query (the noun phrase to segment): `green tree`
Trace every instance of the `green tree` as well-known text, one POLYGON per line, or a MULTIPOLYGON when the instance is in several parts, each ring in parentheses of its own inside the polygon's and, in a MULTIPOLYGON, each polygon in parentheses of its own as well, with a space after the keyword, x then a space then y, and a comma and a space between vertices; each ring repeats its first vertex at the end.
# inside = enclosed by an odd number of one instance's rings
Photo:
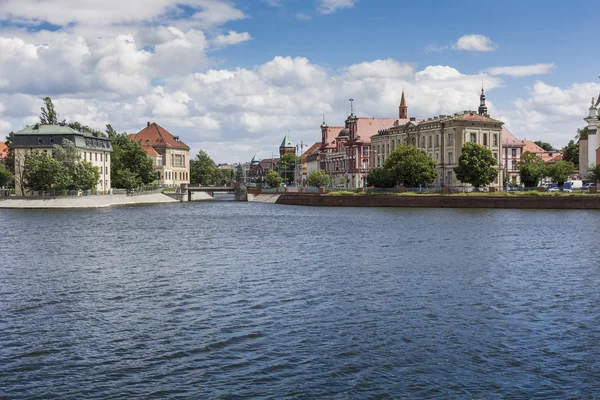
POLYGON ((521 182, 523 183, 525 187, 533 187, 537 186, 541 178, 546 175, 546 170, 541 158, 537 157, 534 153, 529 152, 525 152, 521 155, 521 159, 517 165, 519 172, 521 182))
POLYGON ((550 143, 541 141, 535 141, 534 143, 544 150, 547 151, 553 151, 554 149, 552 145, 550 143))
POLYGON ((266 179, 267 185, 271 188, 275 188, 280 186, 283 181, 283 179, 279 173, 273 169, 271 169, 267 172, 266 179))
POLYGON ((588 173, 585 178, 593 183, 597 183, 600 179, 600 164, 599 164, 592 166, 590 165, 588 169, 588 173))
POLYGON ((26 180, 26 187, 39 192, 44 191, 48 191, 52 189, 57 189, 61 190, 65 187, 65 183, 63 180, 61 164, 47 153, 34 152, 26 155, 25 158, 25 171, 24 176, 26 180))
POLYGON ((568 161, 561 160, 547 166, 546 168, 548 176, 552 178, 552 180, 557 182, 559 187, 562 187, 564 183, 569 179, 569 177, 575 173, 575 167, 572 162, 568 161))
POLYGON ((46 96, 43 100, 45 107, 41 107, 40 124, 47 124, 54 125, 58 124, 58 116, 56 112, 51 98, 46 96))
POLYGON ((295 171, 301 166, 302 162, 301 158, 296 156, 294 153, 286 153, 279 159, 277 167, 279 172, 282 177, 286 183, 290 183, 294 182, 295 178, 295 171))
POLYGON ((424 151, 419 149, 414 146, 405 144, 401 144, 398 148, 393 151, 385 160, 384 167, 388 172, 395 183, 408 187, 414 187, 428 184, 434 181, 437 175, 436 164, 434 160, 424 151))
POLYGON ((394 178, 388 170, 384 168, 373 168, 369 173, 367 180, 368 182, 368 186, 371 186, 383 188, 389 188, 395 186, 395 182, 394 178))
POLYGON ((100 172, 98 168, 87 161, 82 161, 75 165, 73 180, 74 189, 88 190, 92 190, 96 188, 100 180, 100 172))
POLYGON ((190 160, 190 182, 192 183, 204 185, 214 184, 215 180, 216 171, 217 171, 216 165, 210 157, 207 152, 200 150, 194 159, 190 160))
POLYGON ((314 170, 309 173, 308 178, 308 182, 309 186, 317 187, 326 186, 328 185, 329 181, 330 180, 328 175, 324 171, 319 169, 320 170, 314 170))
POLYGON ((457 179, 464 183, 468 183, 476 187, 487 185, 494 181, 497 176, 498 172, 495 166, 497 162, 492 153, 487 147, 470 142, 463 146, 461 155, 458 160, 458 166, 454 168, 457 179))
POLYGON ((7 168, 4 165, 0 164, 0 188, 7 187, 13 187, 14 185, 14 174, 7 168))
POLYGON ((585 126, 585 127, 581 129, 577 129, 577 133, 575 137, 576 140, 587 140, 588 138, 588 126, 585 126))
POLYGON ((242 164, 241 163, 237 165, 235 172, 235 178, 236 182, 243 183, 245 183, 244 172, 242 164))
POLYGON ((134 172, 133 172, 128 168, 120 169, 117 171, 115 176, 111 176, 113 181, 117 179, 119 183, 118 187, 126 189, 129 191, 141 185, 141 180, 139 176, 134 172))
POLYGON ((15 159, 14 150, 12 146, 12 144, 14 140, 14 132, 11 131, 6 137, 5 144, 7 148, 7 151, 5 159, 5 164, 8 170, 13 174, 15 173, 15 159))
POLYGON ((575 140, 570 140, 567 146, 566 146, 562 149, 563 155, 563 160, 572 162, 575 166, 575 168, 579 168, 579 146, 573 141, 575 140))
POLYGON ((129 174, 132 173, 136 177, 135 181, 139 184, 149 184, 156 180, 156 172, 152 160, 146 153, 139 143, 131 140, 124 134, 118 134, 116 138, 120 139, 113 143, 113 150, 111 164, 111 177, 112 187, 117 188, 129 188, 125 185, 130 185, 129 174), (130 171, 127 173, 123 172, 126 170, 130 171))

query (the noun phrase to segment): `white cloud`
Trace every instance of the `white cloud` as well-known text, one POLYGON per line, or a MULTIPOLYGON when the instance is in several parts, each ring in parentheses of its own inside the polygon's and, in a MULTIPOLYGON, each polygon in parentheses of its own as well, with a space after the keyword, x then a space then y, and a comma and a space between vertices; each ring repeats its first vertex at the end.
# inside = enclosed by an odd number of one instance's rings
POLYGON ((406 63, 401 63, 392 59, 388 59, 384 60, 378 60, 371 62, 365 62, 348 67, 346 71, 347 75, 357 79, 366 78, 398 78, 411 76, 414 72, 413 67, 406 63))
POLYGON ((319 4, 317 8, 320 14, 326 15, 331 14, 341 9, 354 7, 357 0, 320 0, 319 4))
POLYGON ((444 66, 438 65, 436 66, 428 66, 423 70, 416 73, 416 81, 425 80, 442 80, 450 78, 457 78, 463 75, 456 69, 449 66, 444 66))
POLYGON ((470 35, 465 35, 459 38, 453 46, 457 50, 486 52, 495 50, 498 47, 492 41, 491 39, 483 35, 477 34, 468 34, 470 35))
POLYGON ((485 70, 486 73, 496 76, 501 75, 505 75, 515 77, 519 77, 537 75, 543 75, 548 73, 554 69, 554 64, 533 64, 535 65, 514 66, 492 67, 485 70))
POLYGON ((219 35, 211 40, 211 44, 216 45, 214 46, 220 47, 238 44, 252 39, 251 35, 247 32, 239 33, 234 31, 230 31, 225 35, 219 35))

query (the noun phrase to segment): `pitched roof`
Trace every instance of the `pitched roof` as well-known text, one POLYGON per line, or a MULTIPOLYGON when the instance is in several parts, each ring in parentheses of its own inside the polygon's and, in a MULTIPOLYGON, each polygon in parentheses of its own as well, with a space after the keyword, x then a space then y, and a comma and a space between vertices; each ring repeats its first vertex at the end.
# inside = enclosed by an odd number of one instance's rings
POLYGON ((143 145, 142 147, 146 152, 148 156, 156 156, 160 155, 152 146, 148 145, 143 145))
POLYGON ((542 157, 543 162, 549 162, 551 163, 557 161, 562 160, 563 153, 559 151, 548 151, 544 150, 539 146, 532 141, 528 140, 524 140, 525 146, 522 151, 525 152, 530 152, 542 157))
POLYGON ((147 127, 143 129, 132 137, 132 139, 138 142, 143 146, 149 145, 155 147, 171 147, 180 148, 188 150, 190 149, 184 142, 180 141, 178 137, 173 135, 156 123, 148 123, 147 127))
POLYGON ((280 148, 286 148, 295 147, 295 145, 289 136, 290 135, 285 135, 285 136, 280 146, 280 148))
POLYGON ((85 133, 83 133, 69 127, 70 126, 65 125, 39 124, 29 125, 17 132, 15 132, 15 135, 29 134, 36 135, 50 135, 71 134, 88 135, 85 133))
POLYGON ((369 118, 359 117, 357 120, 357 133, 361 140, 365 143, 370 143, 371 137, 377 134, 380 130, 384 129, 388 129, 392 127, 396 124, 401 125, 406 123, 410 121, 409 119, 387 118, 369 118))
POLYGON ((525 141, 517 139, 504 125, 502 128, 501 134, 502 140, 503 145, 507 145, 513 147, 524 147, 525 145, 525 141))
POLYGON ((458 120, 473 121, 484 122, 501 123, 501 121, 488 117, 484 115, 481 115, 473 113, 465 113, 460 115, 452 117, 453 120, 458 120))
POLYGON ((8 150, 8 149, 4 142, 0 142, 0 159, 6 158, 8 150))
POLYGON ((316 142, 305 151, 301 156, 302 160, 304 160, 310 155, 318 151, 321 145, 321 142, 316 142))

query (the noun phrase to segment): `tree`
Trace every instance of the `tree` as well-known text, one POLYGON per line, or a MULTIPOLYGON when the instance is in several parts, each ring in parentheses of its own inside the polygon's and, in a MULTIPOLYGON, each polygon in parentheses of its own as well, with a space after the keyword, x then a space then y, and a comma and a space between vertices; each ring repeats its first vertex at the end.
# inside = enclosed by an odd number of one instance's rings
POLYGON ((7 148, 7 151, 5 159, 5 164, 8 170, 13 174, 15 173, 15 159, 14 150, 12 146, 12 144, 14 140, 14 132, 11 131, 6 137, 5 144, 7 148))
POLYGON ((309 173, 308 178, 308 182, 309 186, 317 187, 326 186, 328 185, 329 181, 330 180, 328 175, 326 174, 324 170, 314 170, 309 173))
POLYGON ((529 152, 525 152, 521 155, 521 159, 517 165, 518 170, 519 168, 520 179, 525 187, 533 187, 537 186, 541 178, 546 175, 546 171, 545 167, 542 162, 541 158, 537 157, 534 153, 529 152))
POLYGON ((457 179, 464 183, 468 183, 476 187, 487 185, 496 179, 498 172, 495 166, 497 161, 493 156, 492 152, 486 147, 472 142, 468 142, 463 146, 461 155, 458 160, 458 166, 454 168, 457 179))
POLYGON ((280 159, 277 166, 280 174, 283 178, 286 183, 290 183, 294 182, 295 178, 295 174, 297 167, 302 164, 302 160, 293 153, 285 153, 280 159))
POLYGON ((245 179, 244 172, 242 164, 238 164, 235 171, 235 181, 239 183, 245 183, 245 179))
POLYGON ((217 170, 216 165, 210 157, 207 152, 200 150, 199 152, 193 160, 190 160, 190 182, 193 183, 204 185, 214 184, 216 171, 217 170))
POLYGON ((279 173, 273 169, 271 169, 267 172, 266 179, 267 185, 271 188, 275 188, 280 186, 283 181, 283 179, 279 173))
POLYGON ((552 178, 552 180, 557 182, 559 187, 562 187, 564 183, 569 179, 569 177, 575 173, 575 167, 572 162, 561 160, 547 166, 546 168, 548 176, 552 178))
POLYGON ((579 146, 573 141, 575 140, 570 140, 567 146, 566 146, 562 149, 563 155, 563 160, 565 161, 569 161, 573 163, 578 170, 579 166, 579 146))
POLYGON ((576 140, 587 140, 588 138, 588 126, 585 126, 585 127, 581 129, 577 129, 577 133, 575 137, 576 140))
POLYGON ((62 178, 61 173, 62 166, 58 161, 54 159, 47 153, 34 152, 26 155, 25 158, 25 172, 26 186, 35 191, 47 191, 51 189, 62 189, 64 182, 61 182, 62 178))
POLYGON ((534 143, 544 150, 547 151, 552 151, 554 150, 553 146, 549 143, 541 141, 535 141, 534 143))
POLYGON ((41 112, 40 121, 41 124, 47 124, 54 125, 58 124, 58 117, 56 112, 51 98, 46 96, 43 100, 45 105, 46 106, 41 108, 41 112))
POLYGON ((589 166, 588 171, 588 175, 587 173, 586 179, 592 182, 593 183, 597 183, 600 179, 600 164, 598 164, 593 166, 589 166))
POLYGON ((136 177, 135 181, 139 184, 149 184, 156 180, 156 172, 152 160, 146 153, 139 143, 131 140, 124 134, 118 134, 116 138, 120 138, 117 142, 113 142, 113 150, 111 164, 111 177, 112 187, 119 188, 125 188, 132 182, 128 179, 130 173, 136 177), (124 172, 126 169, 129 173, 124 172))
POLYGON ((368 182, 368 186, 381 187, 386 188, 393 187, 395 184, 394 178, 387 169, 383 168, 373 168, 369 173, 367 180, 368 182))
POLYGON ((75 165, 73 180, 74 189, 89 190, 95 189, 98 184, 100 180, 100 172, 98 168, 87 161, 82 161, 75 165))
POLYGON ((117 171, 115 176, 112 176, 112 180, 115 181, 115 177, 119 183, 118 187, 127 189, 127 191, 131 191, 133 189, 137 187, 141 184, 141 180, 139 176, 128 168, 120 169, 117 171))
POLYGON ((7 168, 4 165, 0 164, 0 188, 6 187, 10 187, 14 186, 14 174, 7 168))
POLYGON ((434 160, 424 151, 419 149, 414 146, 405 144, 401 144, 398 148, 393 151, 385 160, 384 167, 388 172, 395 183, 408 187, 416 187, 420 185, 425 185, 434 181, 437 175, 436 164, 434 160))

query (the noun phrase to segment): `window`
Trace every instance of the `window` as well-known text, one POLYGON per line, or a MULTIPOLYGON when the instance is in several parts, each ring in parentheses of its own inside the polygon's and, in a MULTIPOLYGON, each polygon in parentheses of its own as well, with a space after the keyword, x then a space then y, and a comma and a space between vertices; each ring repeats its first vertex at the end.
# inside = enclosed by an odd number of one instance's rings
POLYGON ((498 135, 496 134, 494 134, 493 139, 493 146, 497 146, 498 144, 498 135))
POLYGON ((83 156, 84 161, 87 160, 87 152, 85 152, 84 151, 83 156))
POLYGON ((431 134, 428 138, 428 146, 426 147, 431 148, 432 146, 432 137, 431 134))
POLYGON ((486 146, 488 145, 487 134, 484 133, 483 136, 483 145, 486 146))
POLYGON ((512 151, 512 157, 515 158, 517 157, 517 149, 513 148, 512 151))
POLYGON ((494 152, 493 155, 496 161, 498 160, 498 153, 494 152))
POLYGON ((435 160, 438 161, 439 159, 439 154, 437 151, 435 154, 435 160))
POLYGON ((174 167, 184 167, 184 156, 180 154, 174 154, 172 157, 172 162, 174 167))
POLYGON ((100 161, 102 161, 102 152, 100 155, 100 161))
POLYGON ((435 146, 438 147, 439 147, 440 143, 439 139, 439 135, 435 135, 435 146))
POLYGON ((50 143, 54 143, 54 138, 52 137, 50 137, 49 140, 50 143))
POLYGON ((453 152, 448 152, 448 164, 454 164, 453 152))
POLYGON ((448 134, 447 138, 448 140, 448 145, 451 146, 453 145, 453 136, 452 134, 448 134))
POLYGON ((42 144, 42 138, 40 137, 38 137, 38 144, 42 144))
POLYGON ((471 133, 470 136, 470 141, 474 143, 477 143, 477 134, 475 133, 471 133))
POLYGON ((95 161, 98 161, 98 153, 95 153, 95 161))
POLYGON ((426 148, 426 139, 425 137, 421 137, 421 146, 422 148, 426 148))
POLYGON ((453 176, 452 171, 447 171, 446 184, 447 185, 452 185, 453 183, 453 176))

